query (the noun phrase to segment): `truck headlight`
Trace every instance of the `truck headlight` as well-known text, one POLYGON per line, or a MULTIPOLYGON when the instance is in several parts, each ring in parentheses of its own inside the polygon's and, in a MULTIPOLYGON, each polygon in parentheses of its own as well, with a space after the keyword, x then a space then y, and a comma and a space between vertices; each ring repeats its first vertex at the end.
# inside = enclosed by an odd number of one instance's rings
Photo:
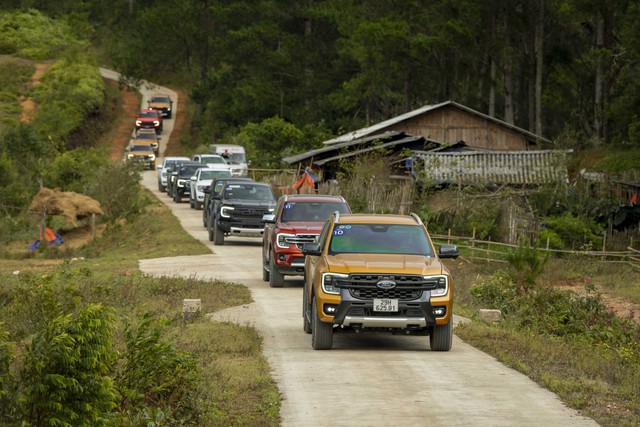
POLYGON ((137 125, 135 126, 140 126, 142 125, 142 121, 140 120, 136 120, 135 124, 137 125))
POLYGON ((198 185, 197 187, 196 185, 197 191, 202 192, 208 187, 204 185, 198 185))
POLYGON ((156 121, 153 122, 154 126, 159 126, 160 122, 156 120, 156 121))
POLYGON ((423 279, 436 282, 436 289, 431 290, 431 297, 435 297, 447 295, 449 286, 448 285, 448 281, 449 281, 447 276, 424 276, 423 279))
POLYGON ((132 154, 128 154, 127 157, 129 159, 131 159, 135 156, 132 154))
POLYGON ((284 249, 288 249, 290 247, 290 243, 287 242, 287 239, 292 238, 296 237, 294 236, 296 235, 292 234, 280 233, 282 234, 277 234, 277 238, 276 240, 277 246, 284 249))
POLYGON ((149 155, 150 160, 155 160, 155 156, 156 155, 153 154, 149 155))
POLYGON ((225 218, 229 218, 231 216, 231 212, 235 209, 233 207, 227 206, 222 206, 220 210, 220 216, 225 218))
POLYGON ((336 280, 341 279, 347 279, 349 276, 345 274, 329 273, 322 273, 322 288, 325 293, 332 294, 339 294, 340 292, 339 288, 336 285, 336 280))

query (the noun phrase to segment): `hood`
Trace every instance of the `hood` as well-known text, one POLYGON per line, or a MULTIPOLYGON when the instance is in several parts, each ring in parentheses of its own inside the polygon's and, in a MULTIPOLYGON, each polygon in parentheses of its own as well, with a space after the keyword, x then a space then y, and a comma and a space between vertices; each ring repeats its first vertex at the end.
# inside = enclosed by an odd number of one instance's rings
POLYGON ((315 234, 319 234, 322 229, 324 222, 310 221, 292 221, 290 222, 283 222, 281 225, 281 229, 285 230, 292 230, 297 234, 304 233, 315 234))
POLYGON ((445 272, 443 265, 437 258, 414 255, 382 254, 340 254, 327 257, 327 262, 332 272, 348 274, 353 273, 374 273, 383 272, 389 274, 409 274, 426 275, 441 274, 445 272))
POLYGON ((231 201, 229 200, 225 201, 224 205, 229 206, 247 208, 255 207, 266 208, 271 208, 275 206, 275 201, 262 201, 246 199, 235 199, 231 201))

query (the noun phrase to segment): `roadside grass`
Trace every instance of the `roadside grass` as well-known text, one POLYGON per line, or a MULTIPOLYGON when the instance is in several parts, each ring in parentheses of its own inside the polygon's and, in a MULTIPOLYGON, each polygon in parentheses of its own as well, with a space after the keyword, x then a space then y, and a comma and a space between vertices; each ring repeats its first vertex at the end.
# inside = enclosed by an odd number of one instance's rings
POLYGON ((194 255, 212 253, 207 247, 186 233, 168 207, 150 195, 147 204, 138 218, 107 225, 103 233, 85 246, 63 250, 65 244, 19 259, 5 259, 0 262, 0 321, 10 333, 10 340, 19 353, 35 331, 34 325, 38 315, 54 307, 70 308, 98 302, 115 310, 114 343, 120 354, 125 354, 125 326, 148 314, 165 324, 164 337, 179 350, 187 353, 197 361, 198 371, 196 402, 189 402, 198 410, 198 426, 241 425, 279 425, 280 395, 265 358, 261 353, 261 338, 254 328, 210 320, 202 316, 189 323, 182 316, 183 299, 201 299, 203 313, 210 313, 228 307, 251 303, 249 289, 237 283, 201 280, 195 277, 151 277, 140 272, 137 265, 139 259, 180 255, 194 255), (62 288, 43 295, 39 293, 46 277, 61 276, 62 288), (13 292, 23 289, 19 297, 13 292), (30 281, 39 286, 29 286, 30 281))
MULTIPOLYGON (((471 345, 491 355, 500 361, 528 376, 542 386, 557 394, 565 404, 582 412, 604 426, 636 426, 640 424, 640 378, 638 342, 615 344, 619 334, 613 322, 610 327, 615 329, 599 332, 610 337, 596 345, 587 336, 575 335, 568 337, 546 335, 532 327, 517 326, 508 318, 497 324, 488 324, 479 318, 478 312, 480 308, 494 308, 483 305, 470 291, 473 286, 484 281, 500 270, 509 270, 508 264, 470 263, 459 259, 447 261, 455 279, 456 301, 455 312, 473 320, 456 327, 455 334, 471 345)), ((555 286, 573 283, 570 289, 577 294, 597 296, 600 290, 612 296, 637 298, 640 291, 638 275, 631 266, 575 258, 551 259, 537 282, 537 289, 551 289, 555 286)), ((557 313, 539 313, 552 321, 557 313)), ((571 311, 563 314, 569 323, 573 321, 571 311)), ((596 333, 592 327, 584 327, 591 334, 596 333)), ((608 317, 614 314, 604 313, 608 317)))
POLYGON ((637 426, 640 420, 640 372, 637 364, 632 363, 604 348, 537 335, 533 332, 528 333, 485 324, 476 321, 457 326, 455 333, 467 343, 495 357, 508 366, 528 376, 542 386, 557 394, 568 406, 577 409, 603 426, 637 426))

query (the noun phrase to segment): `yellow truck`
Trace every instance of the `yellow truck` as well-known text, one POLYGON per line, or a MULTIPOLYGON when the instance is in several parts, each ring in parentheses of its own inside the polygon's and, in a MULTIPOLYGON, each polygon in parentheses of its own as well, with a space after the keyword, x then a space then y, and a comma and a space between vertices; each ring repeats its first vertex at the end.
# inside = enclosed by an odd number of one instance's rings
POLYGON ((456 245, 443 245, 436 249, 424 224, 417 215, 340 214, 336 212, 325 223, 316 242, 302 244, 302 252, 305 256, 305 271, 302 307, 304 332, 312 334, 312 347, 317 350, 332 349, 334 333, 357 332, 377 332, 406 335, 428 335, 431 351, 448 351, 452 348, 453 326, 453 282, 450 272, 441 259, 459 257, 456 245))

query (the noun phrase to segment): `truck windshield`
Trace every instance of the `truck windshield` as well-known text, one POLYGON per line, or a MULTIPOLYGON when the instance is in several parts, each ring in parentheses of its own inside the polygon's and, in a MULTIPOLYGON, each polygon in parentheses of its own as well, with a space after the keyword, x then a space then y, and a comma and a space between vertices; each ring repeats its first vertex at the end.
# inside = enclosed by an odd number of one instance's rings
POLYGON ((344 253, 366 253, 399 254, 429 256, 434 256, 428 237, 421 226, 386 224, 337 224, 333 230, 329 248, 329 253, 333 255, 344 253))
POLYGON ((337 211, 341 213, 349 213, 350 211, 346 203, 334 202, 288 202, 284 204, 281 219, 282 222, 311 221, 324 222, 333 212, 337 211))
POLYGON ((233 199, 263 201, 274 201, 275 197, 270 187, 265 185, 237 184, 230 184, 226 186, 224 196, 225 199, 233 199))

